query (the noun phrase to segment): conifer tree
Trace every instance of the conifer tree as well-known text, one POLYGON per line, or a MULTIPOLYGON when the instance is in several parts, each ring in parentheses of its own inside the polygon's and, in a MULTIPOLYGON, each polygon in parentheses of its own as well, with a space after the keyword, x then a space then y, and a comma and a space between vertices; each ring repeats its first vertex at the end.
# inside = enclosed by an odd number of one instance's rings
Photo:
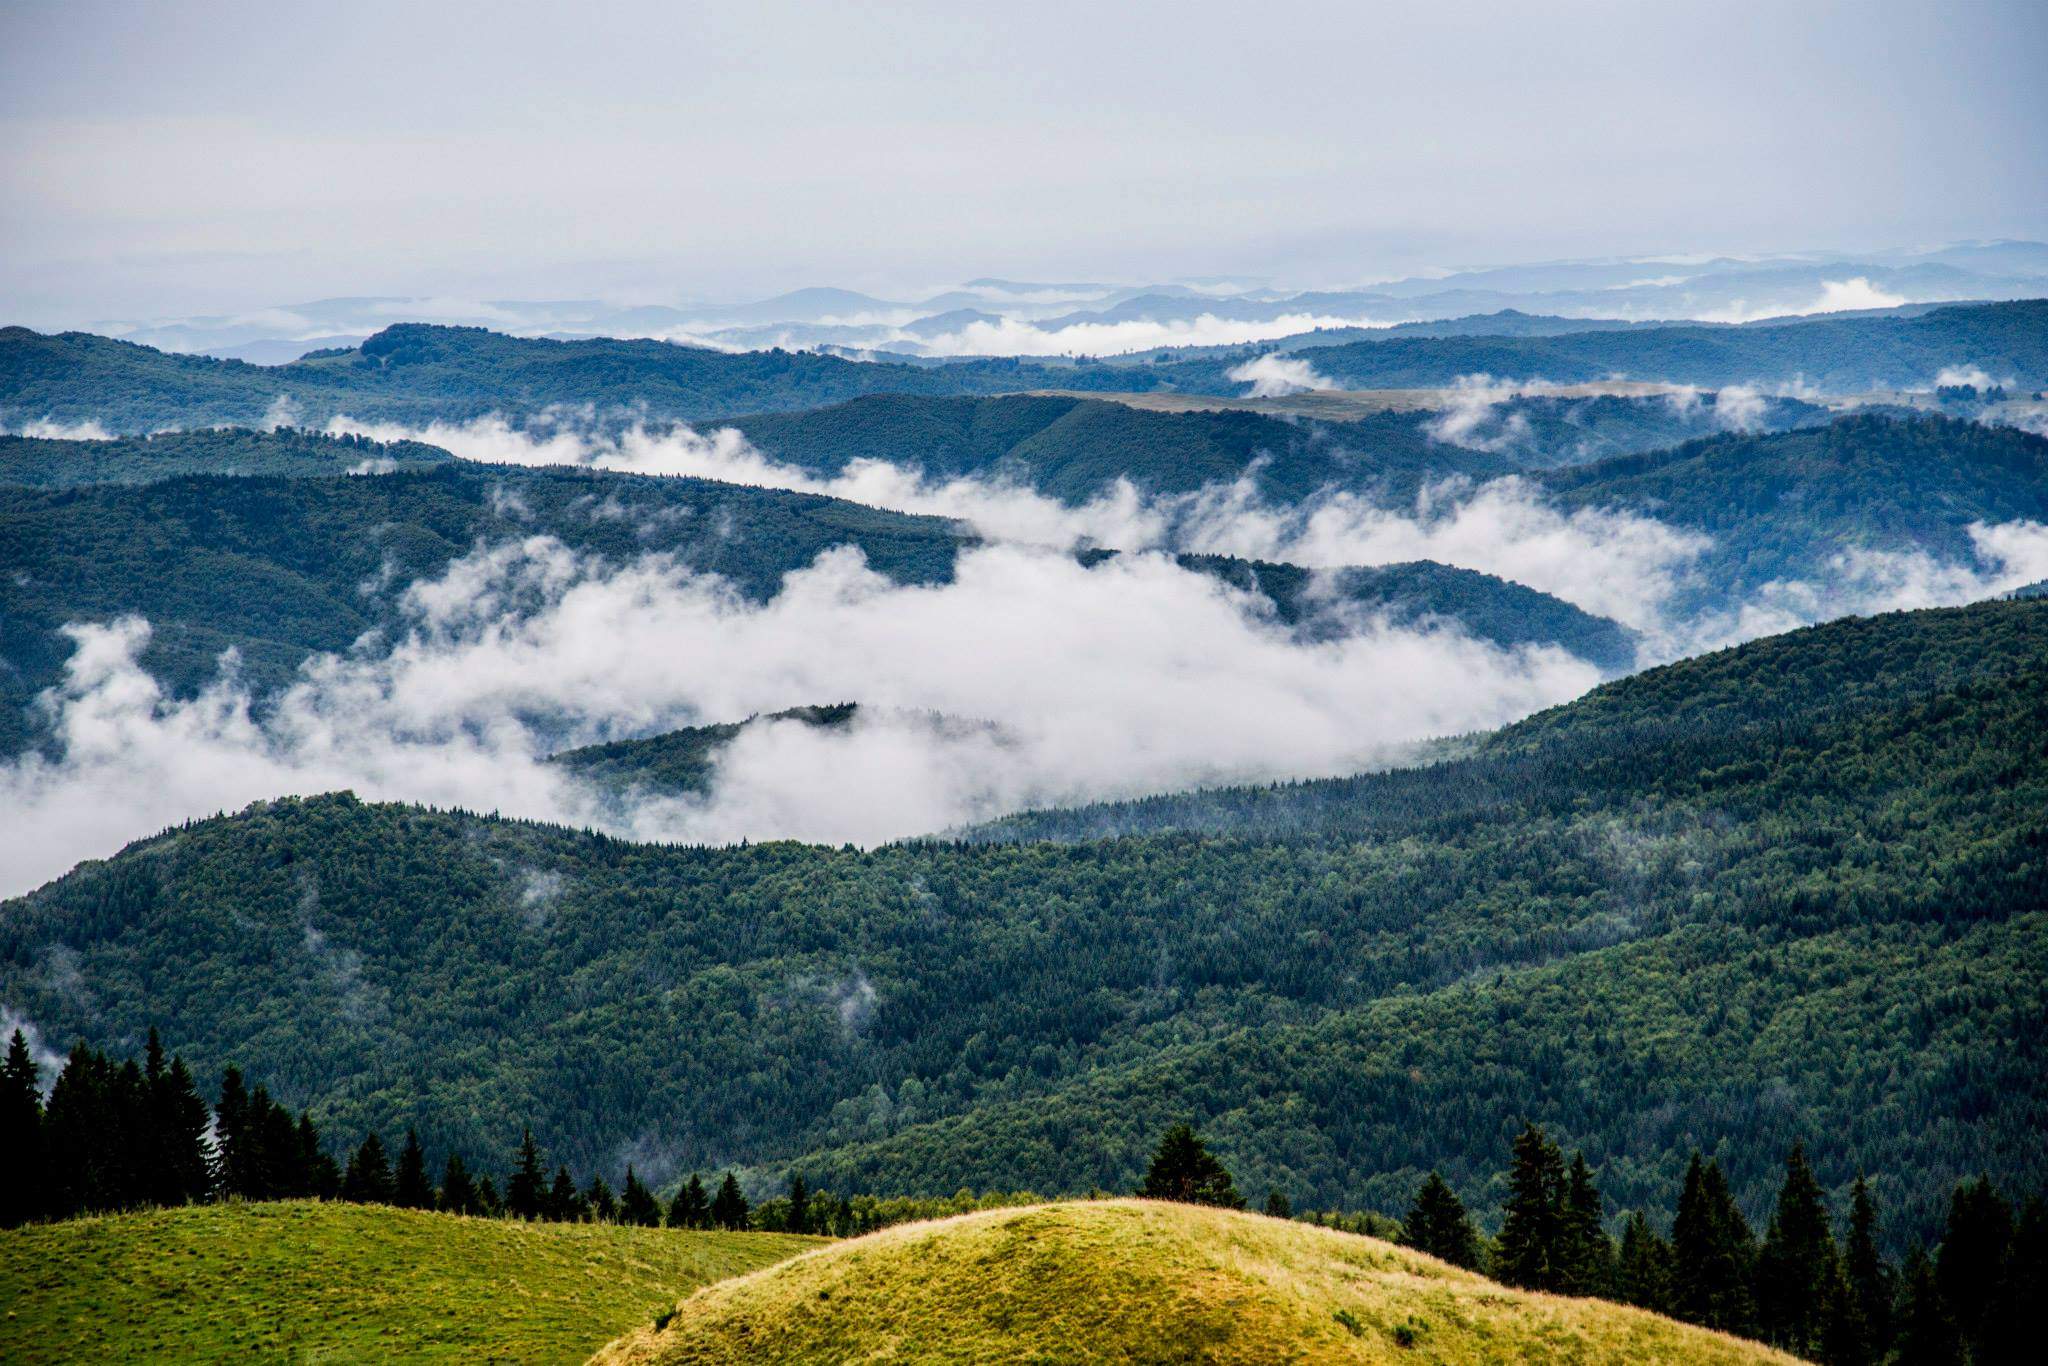
POLYGON ((390 1204, 394 1201, 395 1187, 384 1147, 378 1135, 373 1131, 367 1135, 348 1163, 343 1179, 341 1193, 342 1199, 353 1203, 372 1204, 390 1204))
POLYGON ((251 1194, 253 1156, 248 1132, 249 1108, 243 1077, 237 1066, 229 1065, 224 1070, 219 1100, 215 1108, 216 1166, 216 1185, 224 1196, 249 1198, 251 1194))
POLYGON ((18 1028, 12 1032, 4 1064, 0 1064, 0 1227, 13 1227, 45 1214, 49 1180, 43 1143, 43 1113, 39 1068, 34 1060, 23 1031, 18 1028))
POLYGON ((1420 1187, 1403 1223, 1403 1241, 1409 1246, 1460 1267, 1475 1268, 1478 1262, 1479 1245, 1476 1232, 1460 1199, 1437 1171, 1432 1171, 1420 1187))
POLYGON ((710 1199, 699 1176, 694 1171, 678 1190, 668 1212, 669 1227, 697 1229, 709 1227, 712 1221, 710 1199))
POLYGON ((473 1215, 483 1212, 477 1188, 460 1156, 451 1153, 447 1160, 437 1200, 438 1207, 443 1211, 456 1214, 473 1215))
POLYGON ((1582 1151, 1576 1153, 1566 1181, 1558 1216, 1557 1244, 1553 1259, 1552 1290, 1564 1294, 1582 1296, 1607 1295, 1611 1289, 1614 1251, 1604 1229, 1604 1205, 1582 1151))
POLYGON ((1893 1333, 1894 1305, 1898 1291, 1895 1274, 1880 1252, 1877 1205, 1864 1178, 1860 1173, 1852 1189, 1849 1223, 1843 1262, 1851 1303, 1859 1327, 1858 1340, 1866 1347, 1869 1360, 1882 1360, 1890 1349, 1893 1333))
POLYGON ((657 1227, 661 1222, 661 1209, 656 1197, 638 1177, 630 1163, 626 1171, 625 1183, 619 1204, 619 1218, 625 1224, 647 1227, 657 1227))
POLYGON ((328 1200, 338 1199, 343 1173, 334 1158, 324 1150, 309 1112, 302 1112, 293 1137, 297 1155, 296 1167, 303 1177, 304 1193, 328 1200))
POLYGON ((545 1217, 551 1220, 566 1222, 580 1221, 585 1213, 582 1200, 566 1165, 559 1165, 546 1199, 545 1217))
POLYGON ((546 1213, 548 1192, 545 1185, 546 1179, 539 1152, 529 1128, 524 1131, 516 1167, 508 1180, 504 1200, 504 1210, 509 1216, 527 1220, 538 1220, 546 1213))
POLYGON ((1837 1270, 1838 1257, 1823 1193, 1807 1162, 1802 1144, 1795 1143, 1787 1156, 1786 1173, 1758 1260, 1756 1294, 1759 1324, 1766 1340, 1802 1357, 1811 1357, 1819 1345, 1825 1304, 1837 1270))
POLYGON ((479 1214, 489 1217, 496 1217, 510 1213, 500 1198, 493 1181, 487 1174, 476 1180, 476 1197, 479 1214))
POLYGON ((791 1177, 788 1190, 788 1206, 785 1218, 785 1227, 788 1232, 801 1234, 809 1232, 809 1207, 807 1186, 802 1176, 798 1174, 791 1177))
POLYGON ((1230 1172, 1208 1151, 1189 1124, 1179 1122, 1166 1130, 1155 1152, 1138 1195, 1147 1198, 1242 1209, 1245 1203, 1236 1191, 1230 1172))
POLYGON ((1717 1162, 1704 1162, 1696 1151, 1689 1166, 1673 1227, 1674 1308, 1678 1318, 1741 1335, 1752 1334, 1756 1314, 1750 1285, 1754 1255, 1754 1237, 1732 1196, 1717 1162))
POLYGON ((718 1227, 733 1230, 744 1230, 747 1226, 749 1211, 748 1203, 740 1189, 734 1175, 728 1172, 725 1176, 711 1206, 712 1219, 718 1227))
POLYGON ((1947 1220, 1935 1262, 1935 1278, 1938 1291, 1965 1344, 1979 1357, 2003 1285, 2013 1237, 2012 1209, 1982 1175, 1977 1180, 1960 1184, 1952 1194, 1947 1220))
POLYGON ((1620 1301, 1661 1313, 1670 1313, 1672 1308, 1672 1251, 1669 1243, 1654 1232, 1643 1213, 1635 1210, 1625 1221, 1616 1271, 1614 1293, 1620 1301))
POLYGON ((1961 1366, 1965 1359, 1957 1326, 1944 1303, 1932 1264, 1917 1247, 1909 1256, 1902 1277, 1904 1287, 1896 1347, 1896 1366, 1961 1366))
POLYGON ((1508 1179, 1510 1189, 1494 1265, 1495 1276, 1509 1285, 1535 1289, 1555 1289, 1560 1216, 1566 1194, 1564 1169, 1560 1150, 1535 1124, 1529 1123, 1515 1141, 1508 1179))
POLYGON ((601 1174, 594 1174, 590 1184, 581 1198, 582 1206, 590 1211, 593 1220, 606 1223, 617 1222, 620 1204, 601 1174))
POLYGON ((181 1057, 173 1056, 167 1067, 160 1068, 150 1080, 151 1126, 155 1136, 154 1200, 159 1204, 176 1205, 205 1200, 211 1192, 211 1164, 207 1135, 210 1116, 191 1073, 181 1057))
POLYGON ((395 1168, 393 1203, 403 1208, 418 1209, 432 1209, 435 1203, 434 1190, 428 1178, 424 1152, 415 1128, 408 1127, 406 1141, 395 1168))
POLYGON ((1284 1193, 1276 1188, 1269 1191, 1264 1208, 1264 1213, 1271 1217, 1282 1219, 1292 1219, 1292 1204, 1284 1193))

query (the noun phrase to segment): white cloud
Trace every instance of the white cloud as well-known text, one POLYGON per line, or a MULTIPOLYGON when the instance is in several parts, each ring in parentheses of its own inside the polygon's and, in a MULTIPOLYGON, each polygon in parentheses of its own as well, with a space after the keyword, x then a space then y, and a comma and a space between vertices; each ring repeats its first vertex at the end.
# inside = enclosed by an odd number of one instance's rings
POLYGON ((70 628, 75 647, 65 685, 46 697, 64 759, 27 758, 0 772, 0 800, 14 815, 0 841, 0 888, 14 892, 170 823, 282 794, 352 788, 365 797, 493 809, 660 839, 723 840, 776 836, 869 842, 946 827, 1024 805, 1126 795, 1199 783, 1345 773, 1393 756, 1406 741, 1496 724, 1584 691, 1598 672, 1555 648, 1505 652, 1455 634, 1366 623, 1341 641, 1306 642, 1268 621, 1258 601, 1156 555, 1124 556, 1087 569, 1065 555, 1011 546, 966 552, 951 585, 903 588, 872 572, 852 549, 828 551, 761 605, 659 558, 601 567, 542 537, 476 552, 405 596, 410 630, 386 658, 323 656, 259 719, 231 667, 197 699, 169 701, 134 661, 149 632, 141 621, 70 628), (756 726, 729 751, 707 800, 643 799, 622 814, 542 762, 539 718, 576 741, 848 698, 872 709, 850 727, 756 726), (918 717, 932 711, 993 724, 935 727, 918 717))
POLYGON ((1744 299, 1736 299, 1721 308, 1705 310, 1697 315, 1703 322, 1743 323, 1776 317, 1799 316, 1836 312, 1895 308, 1910 302, 1906 296, 1888 293, 1875 285, 1866 277, 1858 276, 1842 280, 1823 280, 1820 294, 1800 303, 1772 302, 1753 304, 1744 299))
POLYGON ((46 418, 26 422, 16 434, 32 438, 83 441, 108 441, 116 439, 96 418, 76 423, 66 423, 46 418))
POLYGON ((1938 373, 1935 382, 1936 387, 1968 386, 1983 389, 1993 387, 1994 383, 1989 374, 1979 366, 1947 366, 1938 373))
POLYGON ((1714 395, 1713 413, 1716 424, 1729 431, 1753 431, 1762 425, 1766 407, 1766 400, 1754 387, 1732 385, 1724 387, 1714 395))
POLYGON ((1337 389, 1336 382, 1316 372, 1308 359, 1284 357, 1276 353, 1266 353, 1227 372, 1230 380, 1251 384, 1250 397, 1277 397, 1308 391, 1337 389))
POLYGON ((1396 321, 1299 313, 1252 320, 1225 319, 1206 313, 1192 319, 1076 323, 1052 329, 1010 316, 995 322, 975 321, 956 331, 922 339, 923 353, 936 356, 1003 355, 1007 356, 1114 355, 1162 347, 1234 345, 1272 340, 1325 328, 1390 326, 1396 321))

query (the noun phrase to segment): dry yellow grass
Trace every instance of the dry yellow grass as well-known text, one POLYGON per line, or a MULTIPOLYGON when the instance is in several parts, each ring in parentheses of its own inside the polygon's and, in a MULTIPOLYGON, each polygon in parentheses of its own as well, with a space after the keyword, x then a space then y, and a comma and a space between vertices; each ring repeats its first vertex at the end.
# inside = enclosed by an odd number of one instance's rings
POLYGON ((900 1228, 810 1252, 764 1270, 706 1287, 684 1301, 664 1328, 645 1327, 607 1346, 594 1360, 601 1363, 946 1362, 1613 1362, 1748 1363, 1792 1360, 1766 1348, 1617 1305, 1515 1291, 1386 1242, 1258 1216, 1147 1201, 1116 1200, 997 1210, 900 1228))

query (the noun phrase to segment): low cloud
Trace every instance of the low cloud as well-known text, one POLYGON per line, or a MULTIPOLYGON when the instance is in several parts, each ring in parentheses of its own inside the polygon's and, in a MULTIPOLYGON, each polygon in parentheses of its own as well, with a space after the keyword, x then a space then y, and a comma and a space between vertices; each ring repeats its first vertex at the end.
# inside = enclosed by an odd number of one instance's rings
POLYGON ((46 417, 24 423, 15 434, 32 438, 81 441, 110 441, 117 438, 95 418, 76 423, 66 423, 46 417))
POLYGON ((1787 304, 1778 302, 1753 304, 1744 299, 1737 299, 1723 307, 1704 311, 1696 315, 1704 322, 1743 323, 1776 317, 1801 316, 1838 312, 1887 309, 1902 306, 1910 301, 1906 296, 1889 293, 1861 275, 1842 280, 1823 280, 1820 294, 1800 303, 1787 304))
POLYGON ((1251 384, 1248 397, 1279 397, 1302 392, 1340 388, 1336 382, 1318 373, 1306 359, 1282 356, 1276 353, 1266 353, 1227 372, 1230 380, 1251 384))

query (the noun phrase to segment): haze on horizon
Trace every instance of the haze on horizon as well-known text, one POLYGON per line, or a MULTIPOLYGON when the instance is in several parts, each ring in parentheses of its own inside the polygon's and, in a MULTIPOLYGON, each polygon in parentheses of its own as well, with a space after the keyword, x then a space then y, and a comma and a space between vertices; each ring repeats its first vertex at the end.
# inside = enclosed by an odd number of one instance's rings
POLYGON ((907 298, 980 274, 1055 280, 1249 276, 1297 286, 1347 286, 1428 269, 1604 255, 1885 248, 1972 238, 2048 236, 2048 11, 2014 1, 1974 7, 1967 23, 1931 4, 1701 4, 1449 4, 1395 11, 1329 4, 1038 6, 998 13, 933 5, 879 18, 837 7, 426 6, 373 3, 322 11, 250 5, 9 4, 0 28, 0 321, 70 327, 105 318, 230 311, 334 295, 733 300, 822 282, 907 298))

